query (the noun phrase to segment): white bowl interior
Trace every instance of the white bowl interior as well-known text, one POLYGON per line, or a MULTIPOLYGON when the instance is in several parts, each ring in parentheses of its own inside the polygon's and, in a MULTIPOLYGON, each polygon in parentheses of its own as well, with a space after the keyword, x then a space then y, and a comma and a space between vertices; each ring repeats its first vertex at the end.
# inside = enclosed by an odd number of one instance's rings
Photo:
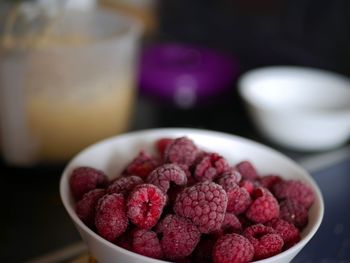
POLYGON ((171 128, 173 129, 159 129, 140 131, 122 135, 106 140, 91 146, 76 156, 68 165, 65 169, 61 178, 60 187, 60 192, 62 201, 67 211, 93 255, 96 257, 99 263, 110 262, 114 262, 111 259, 117 258, 126 263, 131 262, 164 262, 139 255, 118 247, 102 238, 87 227, 77 216, 74 210, 74 202, 70 192, 68 181, 71 171, 76 167, 86 165, 105 171, 109 177, 113 177, 119 174, 127 163, 142 149, 148 152, 154 152, 153 144, 156 139, 163 137, 174 137, 187 136, 192 139, 201 148, 220 153, 232 164, 236 163, 243 160, 250 160, 257 168, 258 172, 262 175, 272 173, 279 174, 285 178, 302 180, 311 186, 316 196, 316 200, 309 213, 309 223, 302 233, 302 240, 296 245, 284 252, 271 258, 259 261, 260 262, 288 262, 300 251, 316 232, 319 227, 323 217, 324 207, 322 196, 318 187, 310 175, 290 159, 272 149, 265 146, 243 138, 223 133, 211 131, 191 129, 171 128))
POLYGON ((305 111, 350 111, 350 80, 343 76, 327 71, 316 69, 298 67, 278 66, 276 67, 269 67, 253 70, 243 75, 240 79, 239 85, 242 96, 251 103, 258 105, 264 108, 273 108, 281 110, 286 109, 290 110, 305 111))

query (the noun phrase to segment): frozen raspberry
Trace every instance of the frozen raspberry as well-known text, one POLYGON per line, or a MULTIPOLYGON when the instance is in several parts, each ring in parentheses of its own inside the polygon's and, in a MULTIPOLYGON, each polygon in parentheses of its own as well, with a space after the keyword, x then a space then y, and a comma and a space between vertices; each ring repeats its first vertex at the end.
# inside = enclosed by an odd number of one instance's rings
POLYGON ((165 160, 165 162, 170 163, 172 163, 183 164, 187 166, 191 166, 196 159, 198 151, 199 151, 193 141, 186 137, 181 137, 173 140, 167 147, 164 154, 165 160))
POLYGON ((251 162, 247 161, 242 161, 236 165, 237 170, 241 173, 243 179, 251 180, 255 180, 258 179, 258 174, 256 170, 256 169, 251 162))
POLYGON ((158 166, 158 161, 153 158, 143 151, 140 151, 138 155, 129 163, 125 170, 126 174, 129 175, 135 175, 144 178, 148 176, 148 174, 158 166))
POLYGON ((138 176, 131 175, 131 176, 120 177, 114 180, 107 188, 107 193, 117 193, 128 194, 135 186, 143 183, 143 180, 138 176))
POLYGON ((75 209, 78 216, 85 224, 91 228, 94 227, 95 213, 95 207, 99 199, 105 194, 105 190, 103 189, 94 189, 84 194, 82 198, 77 202, 76 207, 75 209))
POLYGON ((258 223, 264 223, 274 218, 278 218, 279 216, 280 211, 278 202, 268 189, 260 187, 256 189, 255 189, 253 193, 253 197, 254 199, 252 203, 245 213, 246 217, 252 221, 258 223))
POLYGON ((227 212, 230 212, 237 215, 242 213, 246 211, 251 204, 252 202, 250 195, 246 189, 242 188, 237 185, 233 186, 232 187, 232 188, 226 191, 228 200, 227 207, 227 212))
POLYGON ((236 185, 240 182, 242 177, 238 170, 237 170, 233 168, 228 168, 230 169, 226 171, 221 174, 220 177, 217 178, 216 182, 223 187, 225 191, 226 191, 236 185))
POLYGON ((248 239, 241 235, 233 233, 234 234, 229 234, 225 235, 218 239, 214 246, 212 258, 214 263, 229 263, 233 262, 238 263, 244 263, 249 262, 253 259, 254 255, 254 246, 250 243, 248 239))
POLYGON ((297 228, 302 229, 307 225, 308 221, 308 212, 306 208, 300 203, 299 202, 292 199, 286 199, 280 203, 280 218, 281 218, 295 225, 297 228))
POLYGON ((174 210, 177 215, 190 219, 199 229, 203 233, 208 233, 220 229, 222 222, 223 222, 227 204, 227 195, 223 188, 219 185, 213 182, 207 182, 198 183, 190 187, 185 188, 177 197, 174 206, 174 210))
POLYGON ((208 153, 203 156, 201 160, 196 164, 194 172, 194 176, 197 181, 211 181, 221 174, 229 168, 229 164, 227 162, 225 158, 224 158, 220 155, 216 153, 208 153))
POLYGON ((170 182, 180 186, 185 185, 186 185, 187 181, 187 177, 184 171, 176 164, 169 163, 158 167, 149 174, 147 178, 147 182, 153 184, 157 186, 165 193, 167 192, 170 186, 170 182))
POLYGON ((160 138, 162 139, 158 139, 155 143, 155 147, 160 156, 163 157, 166 149, 170 143, 172 143, 174 139, 170 138, 160 138))
POLYGON ((287 198, 289 199, 293 199, 299 202, 304 205, 307 209, 310 208, 313 203, 315 198, 312 190, 309 186, 302 182, 298 180, 284 180, 280 182, 275 184, 272 191, 278 200, 282 200, 287 198))
POLYGON ((253 193, 255 188, 259 186, 258 185, 256 181, 246 180, 248 179, 244 179, 240 181, 239 186, 242 188, 246 189, 249 194, 252 194, 253 193))
POLYGON ((168 259, 172 260, 185 258, 191 254, 195 248, 198 243, 200 239, 201 234, 197 227, 189 220, 176 215, 167 215, 157 226, 156 232, 162 236, 160 241, 164 255, 168 259))
POLYGON ((132 223, 140 228, 144 229, 148 229, 154 226, 157 222, 161 215, 166 202, 166 197, 164 193, 156 186, 151 184, 140 184, 135 187, 129 195, 127 202, 127 214, 132 223))
POLYGON ((95 224, 98 234, 104 238, 110 241, 115 241, 117 237, 124 233, 127 228, 128 224, 128 219, 126 215, 125 197, 121 194, 107 194, 100 198, 96 207, 95 224))
POLYGON ((74 169, 71 175, 70 180, 70 188, 73 196, 75 200, 80 200, 83 195, 91 190, 95 189, 96 188, 103 188, 107 185, 108 181, 107 177, 104 172, 98 170, 91 167, 79 167, 75 169, 74 169))
POLYGON ((259 181, 261 186, 266 188, 272 191, 272 187, 277 183, 278 183, 282 181, 282 178, 278 175, 274 175, 270 174, 272 175, 267 175, 260 178, 259 181))
POLYGON ((142 255, 157 259, 161 259, 163 256, 163 252, 158 238, 156 233, 150 230, 142 229, 138 229, 132 232, 132 251, 142 255))
POLYGON ((243 234, 250 242, 253 245, 255 253, 254 254, 254 259, 257 260, 266 258, 277 254, 281 252, 284 244, 282 237, 271 227, 266 226, 262 224, 257 224, 246 228, 243 233, 243 234))
POLYGON ((292 224, 284 220, 279 218, 276 218, 266 223, 266 225, 272 227, 282 238, 284 242, 284 249, 287 249, 291 247, 295 244, 300 241, 300 233, 298 229, 292 224))
POLYGON ((221 226, 220 232, 218 232, 216 233, 220 235, 224 234, 239 233, 240 233, 242 229, 242 225, 240 221, 235 214, 231 213, 226 213, 224 219, 224 220, 221 226))

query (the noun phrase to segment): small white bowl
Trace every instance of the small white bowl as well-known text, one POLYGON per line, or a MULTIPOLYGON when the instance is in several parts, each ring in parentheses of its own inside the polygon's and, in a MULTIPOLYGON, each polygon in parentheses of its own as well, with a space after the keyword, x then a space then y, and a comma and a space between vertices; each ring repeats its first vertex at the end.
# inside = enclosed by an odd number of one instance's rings
POLYGON ((242 75, 238 81, 239 92, 247 106, 248 111, 257 127, 266 138, 275 143, 295 150, 310 151, 324 150, 337 147, 345 143, 350 137, 350 79, 335 73, 317 69, 288 66, 275 66, 262 68, 249 71, 242 75))
POLYGON ((274 173, 279 174, 285 178, 302 180, 310 186, 315 194, 315 202, 309 212, 309 222, 307 226, 301 234, 302 238, 301 241, 289 249, 273 257, 258 261, 260 263, 285 263, 291 261, 296 255, 310 240, 314 235, 319 227, 323 218, 324 208, 323 198, 318 187, 310 175, 303 169, 291 160, 278 152, 261 144, 239 137, 223 133, 203 130, 174 128, 167 129, 157 129, 133 132, 111 138, 91 146, 76 156, 66 167, 61 178, 60 185, 60 195, 64 206, 90 251, 96 258, 98 263, 109 263, 114 262, 133 263, 140 262, 155 263, 164 261, 157 260, 134 253, 117 246, 104 239, 87 227, 77 216, 74 209, 74 201, 71 194, 69 186, 69 177, 73 169, 79 166, 90 166, 105 171, 109 176, 118 174, 133 157, 138 153, 140 149, 144 149, 150 153, 154 152, 154 143, 156 139, 163 137, 174 137, 187 136, 193 140, 199 147, 220 153, 232 164, 236 163, 243 160, 250 160, 256 167, 259 173, 264 174, 274 173))

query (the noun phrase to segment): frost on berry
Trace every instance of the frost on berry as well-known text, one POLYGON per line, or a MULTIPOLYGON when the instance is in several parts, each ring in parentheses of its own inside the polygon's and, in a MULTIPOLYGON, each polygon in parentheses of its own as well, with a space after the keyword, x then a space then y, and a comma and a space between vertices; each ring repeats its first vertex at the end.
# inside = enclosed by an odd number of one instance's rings
POLYGON ((237 215, 242 213, 246 211, 251 204, 252 202, 250 195, 246 189, 238 186, 237 184, 226 191, 227 193, 228 201, 227 208, 227 212, 230 212, 237 215))
POLYGON ((153 184, 157 186, 165 193, 167 192, 170 186, 170 183, 173 183, 179 186, 181 186, 186 185, 187 181, 187 177, 185 172, 181 169, 179 165, 175 164, 167 163, 169 164, 164 164, 160 166, 154 170, 148 175, 147 180, 148 183, 153 184))
POLYGON ((243 179, 251 180, 255 180, 259 177, 255 167, 250 161, 242 161, 236 165, 237 170, 241 173, 243 179))
POLYGON ((151 184, 140 184, 135 187, 129 195, 127 202, 127 214, 132 223, 140 228, 145 229, 149 229, 155 225, 158 221, 161 215, 166 202, 166 197, 164 193, 156 186, 151 184))
POLYGON ((278 183, 282 181, 282 178, 278 175, 271 174, 269 175, 263 176, 259 178, 259 181, 262 187, 264 187, 272 191, 273 186, 278 183))
POLYGON ((80 200, 83 195, 91 190, 95 189, 96 188, 103 188, 107 185, 108 181, 107 177, 104 172, 91 167, 78 167, 73 170, 70 179, 69 184, 70 182, 70 189, 74 198, 76 201, 80 200))
POLYGON ((213 180, 220 175, 225 171, 229 169, 229 165, 225 158, 220 155, 216 153, 205 153, 207 154, 203 154, 202 158, 196 163, 194 172, 194 176, 197 181, 211 181, 213 180))
POLYGON ((208 233, 220 229, 222 223, 225 215, 227 204, 227 197, 226 193, 222 187, 216 183, 207 181, 207 182, 198 183, 190 187, 185 188, 179 195, 178 193, 174 206, 174 210, 177 215, 190 219, 199 229, 203 233, 208 233))
POLYGON ((167 163, 173 163, 182 164, 188 166, 188 167, 192 165, 196 159, 197 155, 199 151, 197 147, 194 143, 193 141, 186 137, 180 137, 175 139, 166 147, 164 155, 165 161, 167 163))
POLYGON ((252 203, 245 213, 246 217, 250 220, 256 223, 264 223, 274 218, 278 218, 280 213, 280 210, 278 202, 268 189, 262 187, 256 188, 253 193, 253 197, 254 199, 252 203))
POLYGON ((250 242, 253 245, 255 253, 254 254, 254 259, 258 260, 270 257, 275 255, 281 252, 284 244, 282 237, 271 227, 266 226, 262 224, 257 224, 246 228, 243 233, 243 234, 250 242))
POLYGON ((231 188, 236 186, 241 180, 242 176, 241 175, 238 171, 237 169, 230 167, 227 171, 223 172, 216 180, 217 183, 223 187, 225 191, 226 191, 231 188))
POLYGON ((85 224, 91 228, 93 228, 95 224, 94 225, 95 215, 95 208, 98 201, 105 193, 105 189, 94 189, 84 194, 82 198, 78 201, 76 205, 75 210, 78 216, 85 224))
POLYGON ((115 179, 106 189, 107 193, 117 193, 128 194, 135 186, 143 183, 143 181, 141 177, 132 175, 131 176, 121 177, 115 179))
POLYGON ((144 151, 140 151, 138 155, 128 164, 124 172, 128 175, 135 175, 140 177, 143 178, 147 177, 150 172, 158 166, 158 161, 149 155, 144 151))
POLYGON ((137 229, 132 232, 132 251, 142 255, 157 259, 161 259, 163 256, 163 252, 158 238, 157 235, 154 231, 143 229, 137 229))
POLYGON ((161 239, 160 241, 164 255, 166 258, 171 260, 182 259, 190 255, 193 251, 198 243, 200 239, 201 234, 197 227, 189 220, 179 216, 175 215, 168 215, 158 224, 156 229, 157 233, 161 235, 161 239))
POLYGON ((241 235, 234 233, 225 235, 218 239, 214 246, 213 250, 212 259, 214 263, 230 263, 228 262, 243 263, 250 262, 254 256, 254 246, 250 243, 248 239, 241 235))
POLYGON ((306 208, 302 204, 297 201, 293 199, 286 199, 280 203, 280 218, 281 218, 295 225, 297 228, 302 229, 307 225, 308 221, 308 212, 306 208))
POLYGON ((313 203, 315 199, 314 193, 313 192, 311 188, 306 184, 305 183, 298 180, 284 180, 282 181, 277 183, 273 186, 272 191, 278 200, 291 199, 295 200, 302 204, 308 209, 310 208, 313 203))
POLYGON ((110 241, 115 241, 117 237, 124 233, 127 228, 128 224, 128 219, 126 214, 125 200, 123 194, 107 194, 100 198, 96 207, 95 224, 98 234, 110 241))
POLYGON ((301 239, 299 230, 293 224, 286 221, 280 218, 276 218, 266 223, 266 225, 272 227, 282 238, 284 242, 284 249, 288 249, 289 248, 295 244, 301 240, 299 239, 301 239))

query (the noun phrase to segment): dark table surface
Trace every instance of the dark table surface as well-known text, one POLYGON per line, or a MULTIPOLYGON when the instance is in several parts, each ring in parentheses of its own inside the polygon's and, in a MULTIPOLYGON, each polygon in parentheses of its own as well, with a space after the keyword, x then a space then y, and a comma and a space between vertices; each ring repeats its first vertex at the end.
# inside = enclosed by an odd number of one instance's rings
MULTIPOLYGON (((247 137, 264 143, 278 149, 308 169, 319 185, 323 193, 325 204, 325 216, 321 227, 313 239, 293 262, 350 262, 350 193, 348 189, 350 185, 350 154, 349 145, 343 148, 321 153, 301 153, 279 148, 260 137, 248 120, 234 93, 232 103, 211 106, 211 112, 205 108, 181 111, 162 107, 145 97, 140 96, 134 119, 132 130, 169 126, 204 128, 218 130, 247 137)), ((64 262, 73 256, 86 251, 77 232, 60 202, 58 187, 60 175, 65 164, 55 165, 40 165, 36 167, 26 168, 12 167, 3 163, 0 167, 1 175, 1 189, 2 211, 0 219, 1 234, 0 239, 0 262, 22 262, 30 260, 34 262, 64 262)))

